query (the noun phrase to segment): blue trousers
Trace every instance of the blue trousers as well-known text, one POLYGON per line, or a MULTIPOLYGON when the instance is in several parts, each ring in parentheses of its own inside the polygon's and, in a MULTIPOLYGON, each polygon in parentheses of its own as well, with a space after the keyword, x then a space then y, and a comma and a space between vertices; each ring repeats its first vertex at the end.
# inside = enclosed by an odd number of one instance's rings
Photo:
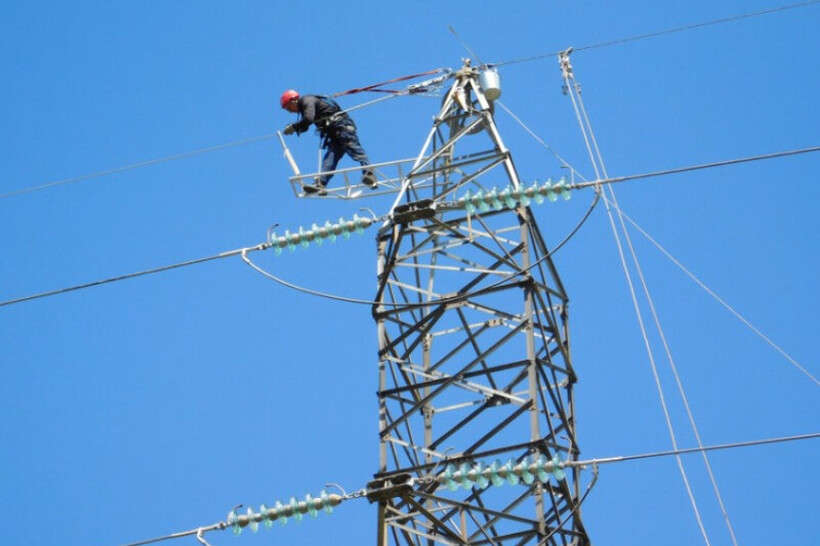
MULTIPOLYGON (((334 128, 330 133, 325 136, 325 151, 322 163, 322 171, 334 171, 342 157, 346 153, 355 161, 359 162, 362 166, 370 164, 366 153, 360 143, 354 126, 347 125, 342 127, 334 128)), ((319 181, 319 185, 326 186, 333 175, 329 174, 321 177, 319 181)))

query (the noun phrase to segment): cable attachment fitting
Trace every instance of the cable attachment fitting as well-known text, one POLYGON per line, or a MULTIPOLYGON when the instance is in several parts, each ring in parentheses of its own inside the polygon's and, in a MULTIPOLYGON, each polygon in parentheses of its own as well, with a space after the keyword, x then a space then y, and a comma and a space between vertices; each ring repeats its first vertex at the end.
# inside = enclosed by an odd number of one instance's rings
POLYGON ((433 199, 425 199, 397 206, 394 210, 393 215, 393 224, 407 224, 419 219, 428 219, 434 217, 436 213, 436 205, 433 199))
POLYGON ((414 481, 411 473, 400 473, 391 475, 387 477, 377 479, 372 481, 367 484, 366 497, 370 503, 385 501, 395 498, 409 495, 413 490, 414 481))
POLYGON ((196 536, 197 541, 204 545, 205 546, 211 546, 204 538, 204 529, 200 527, 197 531, 196 536))
POLYGON ((370 214, 372 218, 372 222, 374 223, 378 221, 378 217, 372 209, 365 207, 363 207, 359 209, 361 211, 370 213, 370 214))
POLYGON ((274 230, 279 226, 279 222, 273 224, 268 228, 267 233, 267 243, 269 244, 273 244, 274 242, 274 230))
MULTIPOLYGON (((564 82, 562 86, 562 91, 564 95, 567 95, 569 91, 569 81, 574 78, 572 65, 571 65, 569 57, 574 48, 570 47, 565 50, 558 53, 558 59, 561 69, 564 82)), ((579 94, 581 88, 577 87, 579 94)))

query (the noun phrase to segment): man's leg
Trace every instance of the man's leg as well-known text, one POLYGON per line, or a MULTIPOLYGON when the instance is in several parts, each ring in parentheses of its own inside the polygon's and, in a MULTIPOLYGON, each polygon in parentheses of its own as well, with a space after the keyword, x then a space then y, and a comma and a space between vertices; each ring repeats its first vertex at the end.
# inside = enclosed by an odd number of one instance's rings
MULTIPOLYGON (((354 160, 358 162, 364 167, 368 166, 370 162, 366 153, 360 143, 354 128, 339 130, 339 140, 344 146, 345 152, 354 160)), ((372 169, 364 169, 363 172, 362 182, 372 188, 376 187, 377 181, 374 173, 372 169)))
MULTIPOLYGON (((326 144, 322 162, 321 171, 326 172, 335 170, 336 166, 343 154, 343 151, 338 144, 331 139, 329 139, 326 144)), ((307 185, 303 186, 305 194, 313 194, 326 195, 327 193, 324 189, 333 175, 327 174, 316 177, 314 185, 307 185)))
MULTIPOLYGON (((339 142, 331 138, 328 142, 323 158, 322 165, 322 171, 326 172, 335 170, 344 152, 344 149, 339 142)), ((320 177, 318 184, 322 186, 326 186, 334 174, 328 174, 320 177)))

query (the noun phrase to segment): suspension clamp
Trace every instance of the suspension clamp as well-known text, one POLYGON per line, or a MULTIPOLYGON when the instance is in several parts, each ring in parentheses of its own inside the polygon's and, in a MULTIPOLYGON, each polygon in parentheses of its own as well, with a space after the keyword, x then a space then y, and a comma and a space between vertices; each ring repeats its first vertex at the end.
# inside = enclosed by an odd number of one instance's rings
POLYGON ((380 478, 372 481, 367 484, 367 488, 366 497, 370 503, 385 501, 397 497, 401 497, 409 495, 413 490, 413 476, 409 473, 399 473, 384 478, 380 478))
POLYGON ((394 210, 392 219, 394 224, 406 224, 419 219, 426 219, 434 217, 436 213, 436 205, 433 199, 426 199, 397 206, 394 210))

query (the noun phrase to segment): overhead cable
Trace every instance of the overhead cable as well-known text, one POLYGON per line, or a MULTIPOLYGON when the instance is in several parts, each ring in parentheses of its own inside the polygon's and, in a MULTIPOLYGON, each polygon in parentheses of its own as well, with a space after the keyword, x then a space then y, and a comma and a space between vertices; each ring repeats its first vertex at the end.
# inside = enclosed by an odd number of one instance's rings
MULTIPOLYGON (((635 282, 630 274, 623 247, 614 218, 610 201, 605 198, 606 209, 618 251, 620 259, 629 289, 635 313, 641 332, 663 413, 672 445, 675 451, 678 448, 676 435, 663 388, 658 372, 653 350, 647 334, 647 330, 636 294, 635 282)), ((681 457, 677 454, 676 461, 699 528, 707 546, 709 546, 710 541, 702 520, 700 512, 685 469, 681 457)), ((623 231, 632 254, 633 261, 638 272, 641 283, 645 286, 645 282, 641 269, 630 240, 625 230, 623 231)), ((614 192, 611 196, 615 199, 614 192)), ((660 332, 662 339, 664 334, 660 332)), ((613 189, 609 187, 610 193, 613 189)))
POLYGON ((791 363, 795 367, 804 374, 817 385, 820 386, 820 381, 803 366, 801 365, 783 349, 776 344, 720 297, 672 255, 633 220, 623 210, 619 209, 621 215, 650 242, 707 293, 762 339, 791 363))
POLYGON ((161 158, 144 161, 93 173, 69 178, 39 185, 17 190, 0 195, 0 199, 37 191, 62 185, 84 181, 139 168, 176 160, 247 144, 273 138, 277 134, 273 133, 271 134, 261 135, 218 145, 195 150, 161 158))
MULTIPOLYGON (((667 29, 632 36, 573 48, 574 51, 580 51, 596 49, 656 37, 663 35, 692 30, 698 28, 726 23, 753 17, 771 14, 777 12, 800 8, 820 3, 820 0, 810 0, 793 4, 751 12, 744 13, 667 29)), ((512 60, 490 63, 493 67, 530 62, 559 55, 562 51, 555 51, 549 53, 545 53, 512 60)))
MULTIPOLYGON (((597 178, 609 177, 592 125, 581 97, 580 88, 575 78, 569 58, 570 50, 561 53, 560 62, 565 88, 572 102, 590 157, 597 178)), ((643 337, 651 369, 673 448, 678 449, 676 434, 669 412, 663 387, 659 377, 654 352, 649 341, 642 314, 636 297, 635 286, 627 265, 621 241, 615 223, 609 202, 605 199, 606 209, 634 306, 638 323, 643 337)), ((710 545, 708 534, 702 522, 702 517, 681 458, 677 456, 676 460, 698 525, 706 545, 710 545)), ((641 282, 648 293, 642 271, 630 239, 621 219, 622 228, 641 282)), ((612 186, 608 186, 602 193, 608 189, 613 201, 617 203, 612 186)))
POLYGON ((480 65, 483 64, 478 56, 461 37, 452 25, 448 25, 448 28, 450 31, 467 51, 480 65))
MULTIPOLYGON (((328 238, 339 226, 347 224, 344 234, 348 236, 352 231, 361 234, 363 229, 372 225, 380 219, 369 219, 355 218, 354 220, 337 224, 314 225, 311 230, 306 231, 301 228, 295 233, 286 232, 284 236, 271 235, 271 244, 278 252, 287 247, 292 251, 299 245, 305 246, 311 241, 321 244, 322 240, 328 238)), ((478 218, 475 202, 480 201, 481 205, 493 204, 496 208, 505 204, 511 209, 521 203, 526 207, 529 201, 521 201, 525 198, 525 191, 532 191, 536 184, 526 190, 520 190, 515 198, 506 189, 499 193, 494 189, 485 195, 481 191, 471 197, 469 192, 453 204, 453 208, 465 208, 469 215, 475 214, 478 218)), ((244 262, 259 273, 283 286, 309 295, 346 303, 369 305, 390 305, 390 303, 346 297, 319 291, 294 284, 274 275, 258 266, 248 258, 246 253, 240 253, 244 262)), ((512 277, 524 275, 550 258, 572 238, 587 221, 600 199, 600 193, 596 192, 591 204, 581 219, 569 233, 554 247, 526 268, 515 273, 512 277)), ((510 280, 505 278, 480 289, 455 296, 444 297, 431 301, 415 303, 407 303, 405 307, 431 307, 467 299, 493 289, 510 280)), ((539 187, 548 190, 557 187, 559 191, 568 187, 559 183, 551 188, 548 182, 539 187)), ((552 195, 557 195, 553 190, 552 195)), ((392 303, 397 306, 402 304, 392 303)))
POLYGON ((583 176, 577 171, 560 155, 548 144, 531 129, 514 113, 506 106, 500 100, 496 100, 495 103, 500 106, 534 139, 547 150, 560 162, 561 166, 567 169, 572 173, 573 179, 577 175, 583 179, 583 176))
POLYGON ((124 546, 142 546, 172 539, 195 535, 200 542, 203 542, 202 535, 206 532, 217 530, 224 530, 228 526, 226 522, 220 522, 209 526, 201 527, 187 531, 175 533, 160 537, 137 542, 130 543, 124 546))
MULTIPOLYGON (((0 302, 0 307, 51 296, 118 281, 165 271, 227 257, 241 254, 243 250, 249 251, 262 250, 269 247, 269 242, 253 247, 246 247, 212 256, 188 261, 120 276, 46 292, 0 302)), ((820 146, 815 147, 731 160, 654 172, 606 179, 588 182, 562 185, 562 189, 566 191, 586 188, 602 184, 606 184, 679 173, 694 170, 729 165, 738 163, 782 157, 810 152, 820 151, 820 146)), ((553 249, 550 255, 563 245, 579 229, 577 225, 568 237, 561 241, 557 248, 553 249)), ((365 300, 354 300, 353 303, 365 303, 365 300)), ((581 223, 590 215, 588 210, 581 223)))
POLYGON ((576 466, 581 467, 596 464, 600 465, 603 464, 616 463, 654 458, 730 449, 759 446, 780 443, 820 438, 820 432, 797 435, 732 443, 688 448, 631 455, 565 462, 562 466, 571 467, 576 466))
MULTIPOLYGON (((699 430, 696 423, 670 348, 657 311, 635 251, 624 221, 624 216, 615 198, 614 189, 611 185, 608 189, 613 199, 614 205, 621 228, 629 247, 636 270, 658 334, 665 351, 667 359, 678 389, 688 419, 698 445, 703 446, 699 430)), ((738 542, 713 471, 711 464, 706 453, 702 452, 702 458, 720 509, 726 523, 733 545, 738 546, 738 542)))
MULTIPOLYGON (((0 199, 45 189, 61 185, 83 181, 129 170, 184 158, 267 139, 273 138, 275 133, 246 138, 241 140, 152 160, 145 161, 93 173, 65 179, 0 194, 0 199)), ((672 33, 744 19, 807 6, 820 3, 820 0, 809 1, 721 18, 639 35, 573 48, 573 52, 595 49, 672 33)), ((534 61, 559 55, 563 50, 510 60, 491 63, 495 67, 534 61)), ((370 89, 394 81, 401 81, 419 76, 438 72, 445 69, 436 69, 430 71, 403 77, 360 88, 356 88, 338 93, 332 96, 341 96, 370 89)), ((383 99, 378 99, 370 103, 378 102, 383 99)), ((345 111, 350 111, 359 107, 355 107, 345 111)))
POLYGON ((245 263, 264 276, 286 287, 309 295, 321 297, 327 299, 348 303, 368 305, 374 305, 376 302, 369 300, 359 299, 340 296, 311 289, 296 285, 278 277, 266 271, 254 263, 247 257, 246 252, 240 255, 245 263))
MULTIPOLYGON (((84 181, 139 168, 176 160, 239 146, 273 138, 277 133, 271 133, 195 150, 161 158, 144 161, 93 173, 69 178, 0 194, 0 199, 10 197, 72 183, 84 181)), ((408 86, 401 90, 389 91, 389 95, 356 105, 341 111, 345 113, 360 109, 393 98, 404 95, 432 93, 451 75, 449 69, 440 68, 426 72, 394 79, 389 81, 401 81, 430 74, 443 73, 442 75, 408 86)), ((370 88, 390 82, 383 82, 357 90, 351 90, 333 95, 338 96, 366 90, 376 91, 370 88)))
POLYGON ((619 177, 607 178, 587 182, 575 183, 571 185, 571 189, 581 189, 596 186, 600 184, 612 184, 621 182, 681 173, 691 171, 755 161, 771 159, 820 151, 820 146, 813 146, 811 147, 748 157, 721 161, 671 169, 640 174, 630 175, 619 177))
POLYGON ((253 247, 247 247, 226 252, 207 257, 190 260, 174 264, 128 274, 64 288, 0 302, 0 307, 47 297, 101 285, 152 274, 229 257, 252 251, 264 250, 270 246, 267 242, 253 247))
MULTIPOLYGON (((500 466, 496 463, 486 465, 478 461, 471 465, 447 468, 440 474, 430 479, 446 487, 475 487, 501 486, 505 484, 516 485, 523 483, 530 485, 537 479, 542 483, 552 478, 561 482, 564 468, 576 467, 581 468, 592 467, 594 476, 578 506, 583 502, 598 477, 598 465, 617 463, 711 451, 751 447, 820 438, 820 432, 758 440, 629 455, 571 461, 561 461, 556 459, 534 458, 531 463, 500 466)), ((210 531, 232 529, 235 533, 243 527, 258 528, 259 523, 266 525, 275 518, 312 514, 322 508, 326 510, 330 503, 334 506, 345 500, 357 498, 373 498, 376 491, 369 489, 362 489, 356 492, 342 495, 323 495, 317 498, 307 497, 303 502, 292 499, 291 503, 270 508, 262 506, 258 512, 250 509, 246 515, 237 514, 236 508, 229 513, 227 520, 208 526, 171 534, 143 541, 130 543, 124 546, 142 546, 172 539, 195 535, 204 544, 203 534, 210 531)), ((415 479, 411 478, 402 485, 413 487, 415 479)))

